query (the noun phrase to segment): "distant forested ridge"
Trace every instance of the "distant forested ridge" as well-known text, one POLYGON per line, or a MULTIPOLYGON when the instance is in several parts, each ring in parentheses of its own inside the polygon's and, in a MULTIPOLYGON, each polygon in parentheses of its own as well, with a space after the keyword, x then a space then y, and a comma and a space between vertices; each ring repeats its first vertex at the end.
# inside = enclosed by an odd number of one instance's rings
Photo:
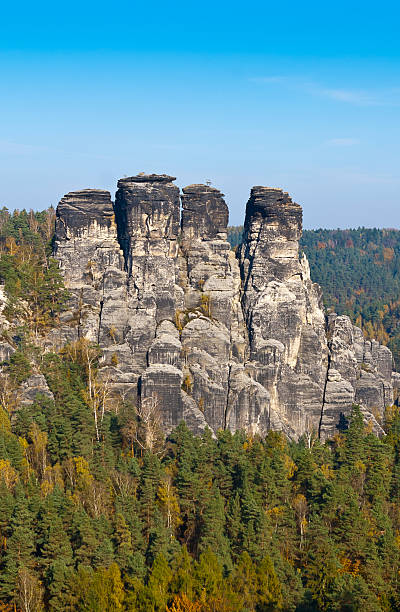
MULTIPOLYGON (((375 229, 359 228, 347 230, 304 230, 300 245, 309 260, 312 279, 322 287, 326 307, 340 314, 347 314, 356 325, 360 326, 368 339, 374 338, 380 342, 389 346, 392 351, 397 367, 400 367, 400 231, 395 229, 375 229)), ((228 238, 233 248, 240 243, 243 230, 243 226, 229 227, 228 238)))
POLYGON ((242 241, 243 233, 243 226, 228 226, 227 231, 228 236, 228 240, 232 248, 234 248, 238 246, 242 241))

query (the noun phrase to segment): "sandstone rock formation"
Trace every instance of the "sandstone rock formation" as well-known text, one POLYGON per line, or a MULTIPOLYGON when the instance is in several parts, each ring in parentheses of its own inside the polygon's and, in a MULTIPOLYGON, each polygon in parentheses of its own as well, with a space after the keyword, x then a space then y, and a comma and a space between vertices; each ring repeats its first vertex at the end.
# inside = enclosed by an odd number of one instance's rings
MULTIPOLYGON (((100 190, 87 189, 65 195, 57 206, 55 253, 64 275, 66 285, 72 294, 69 311, 63 314, 62 321, 65 325, 53 332, 51 340, 56 341, 61 345, 67 340, 74 340, 83 335, 94 342, 102 341, 104 336, 104 321, 110 282, 114 290, 116 278, 120 272, 121 285, 125 279, 123 254, 117 239, 117 229, 110 192, 100 190)), ((114 320, 116 320, 117 308, 114 308, 114 320)), ((126 295, 122 299, 126 304, 126 295)))
POLYGON ((33 374, 24 382, 23 382, 19 390, 18 397, 18 404, 21 406, 33 403, 36 399, 38 395, 43 396, 50 400, 54 400, 54 397, 47 384, 45 377, 41 374, 33 374))
POLYGON ((324 437, 328 437, 335 432, 338 412, 346 415, 348 411, 348 406, 357 403, 363 408, 364 416, 368 421, 372 421, 376 433, 381 433, 381 429, 376 420, 383 416, 384 408, 393 403, 392 366, 392 355, 389 349, 375 341, 367 341, 358 327, 352 325, 350 319, 346 316, 338 316, 334 313, 328 317, 327 331, 329 350, 329 364, 321 423, 321 427, 324 437))
POLYGON ((311 282, 308 265, 305 257, 299 259, 298 244, 302 228, 302 209, 285 193, 278 189, 254 187, 247 204, 243 243, 239 257, 243 286, 242 306, 249 335, 250 360, 254 365, 256 379, 269 391, 271 406, 294 431, 304 431, 309 428, 318 430, 321 413, 326 375, 328 350, 325 332, 325 319, 321 303, 321 295, 319 287, 311 282))
POLYGON ((83 336, 100 345, 103 351, 102 373, 115 395, 139 404, 149 400, 156 402, 166 433, 184 419, 193 431, 243 428, 252 433, 264 434, 272 427, 294 438, 313 431, 326 438, 334 433, 341 414, 348 415, 354 401, 362 404, 363 413, 378 433, 384 407, 392 402, 393 386, 399 387, 396 375, 392 376, 391 351, 375 342, 367 342, 347 317, 325 316, 320 288, 311 281, 306 256, 299 257, 298 244, 302 229, 302 208, 280 189, 253 187, 247 206, 244 239, 236 257, 227 240, 228 208, 220 191, 207 185, 193 185, 183 188, 181 196, 170 175, 141 175, 120 179, 114 205, 108 192, 90 189, 66 194, 57 208, 55 252, 71 293, 70 309, 62 315, 62 325, 48 337, 49 345, 60 345, 83 336))

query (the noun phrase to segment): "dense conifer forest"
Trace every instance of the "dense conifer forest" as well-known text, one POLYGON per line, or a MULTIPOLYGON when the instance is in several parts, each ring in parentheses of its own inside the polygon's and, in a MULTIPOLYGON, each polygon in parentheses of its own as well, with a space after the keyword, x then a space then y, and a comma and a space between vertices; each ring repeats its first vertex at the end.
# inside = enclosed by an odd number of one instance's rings
MULTIPOLYGON (((312 279, 322 287, 326 307, 340 314, 347 314, 355 324, 363 329, 365 336, 369 339, 373 338, 386 345, 392 350, 397 368, 400 368, 400 231, 393 229, 375 229, 359 228, 350 230, 304 230, 300 245, 309 260, 312 279)), ((241 242, 243 226, 229 227, 229 241, 234 248, 241 242)))
MULTIPOLYGON (((3 209, 0 216, 0 272, 8 302, 2 314, 11 323, 3 331, 3 338, 16 350, 2 365, 0 393, 0 611, 76 611, 255 612, 279 610, 294 611, 395 611, 400 609, 400 412, 395 406, 387 411, 384 424, 387 435, 380 440, 367 429, 356 406, 349 420, 343 419, 334 438, 323 445, 312 430, 296 443, 290 442, 277 432, 270 432, 265 439, 221 430, 214 439, 208 429, 202 437, 194 437, 182 422, 165 440, 160 431, 156 411, 140 409, 121 398, 104 411, 105 388, 101 378, 101 349, 82 338, 57 352, 43 351, 42 338, 58 321, 68 297, 55 261, 50 257, 55 211, 9 213, 3 209), (18 388, 33 372, 43 374, 55 400, 40 395, 33 404, 18 404, 18 388)), ((371 263, 382 273, 397 257, 397 249, 378 237, 371 263), (385 261, 385 249, 393 249, 393 258, 385 261)), ((324 235, 321 230, 307 249, 325 253, 327 262, 343 261, 346 245, 318 247, 324 235)))

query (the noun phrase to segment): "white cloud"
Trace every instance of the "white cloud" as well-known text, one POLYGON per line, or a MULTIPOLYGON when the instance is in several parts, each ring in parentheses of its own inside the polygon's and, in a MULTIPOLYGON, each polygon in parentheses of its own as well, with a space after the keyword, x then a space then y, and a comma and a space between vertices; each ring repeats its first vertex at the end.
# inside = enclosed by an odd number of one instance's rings
POLYGON ((262 83, 284 83, 288 81, 288 77, 282 76, 268 76, 266 77, 253 77, 249 79, 251 82, 262 83))
POLYGON ((16 155, 20 155, 33 154, 38 152, 47 151, 48 149, 47 147, 35 145, 19 143, 8 141, 0 140, 0 153, 5 154, 16 155))
POLYGON ((333 138, 328 140, 325 144, 329 146, 351 146, 356 145, 360 143, 360 140, 356 138, 346 137, 342 138, 333 138))
POLYGON ((292 90, 302 91, 311 95, 327 98, 338 102, 350 104, 356 106, 400 106, 400 88, 394 88, 370 91, 342 88, 331 88, 312 81, 308 81, 303 78, 294 76, 268 76, 264 77, 255 77, 248 80, 261 84, 266 84, 271 83, 280 84, 292 90))
POLYGON ((101 159, 114 159, 109 155, 105 155, 98 153, 93 153, 90 151, 76 151, 45 145, 35 145, 23 143, 16 143, 16 142, 0 140, 0 154, 3 154, 17 156, 27 156, 38 155, 42 153, 52 153, 57 155, 78 156, 86 158, 101 159))
POLYGON ((383 101, 368 93, 369 92, 361 91, 342 89, 319 89, 316 93, 329 98, 340 102, 344 102, 349 103, 354 105, 365 106, 381 106, 383 103, 383 101))
POLYGON ((337 184, 358 185, 356 184, 396 186, 400 184, 400 177, 396 175, 388 173, 379 173, 367 172, 361 169, 355 168, 350 170, 342 168, 325 168, 320 171, 320 175, 324 177, 324 180, 334 181, 337 184))

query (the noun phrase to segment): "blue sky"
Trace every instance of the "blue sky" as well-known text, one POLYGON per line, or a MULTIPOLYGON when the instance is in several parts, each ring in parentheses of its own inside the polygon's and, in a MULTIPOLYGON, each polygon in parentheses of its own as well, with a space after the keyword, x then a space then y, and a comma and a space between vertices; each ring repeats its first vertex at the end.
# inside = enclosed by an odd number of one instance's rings
POLYGON ((395 2, 280 3, 276 2, 224 2, 111 2, 25 3, 1 8, 0 22, 0 203, 12 208, 42 208, 56 203, 65 192, 90 186, 115 190, 117 178, 139 172, 166 172, 176 176, 178 186, 209 180, 224 192, 231 211, 231 223, 242 223, 249 190, 255 184, 283 187, 304 207, 304 227, 400 227, 400 79, 399 8, 395 2))

